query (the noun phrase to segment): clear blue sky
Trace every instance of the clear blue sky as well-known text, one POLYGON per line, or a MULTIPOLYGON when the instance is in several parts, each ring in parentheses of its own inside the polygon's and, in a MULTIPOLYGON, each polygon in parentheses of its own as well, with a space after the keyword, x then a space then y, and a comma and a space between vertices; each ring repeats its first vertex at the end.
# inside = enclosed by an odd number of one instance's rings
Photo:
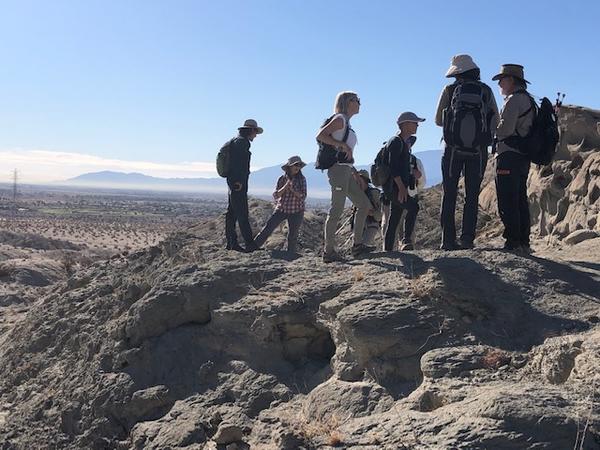
MULTIPOLYGON (((321 121, 330 114, 335 94, 341 90, 357 90, 362 100, 362 111, 352 122, 359 136, 358 163, 369 163, 383 140, 394 132, 397 113, 410 109, 427 118, 421 129, 417 150, 439 148, 440 131, 432 122, 438 94, 446 82, 444 75, 453 54, 469 52, 481 68, 483 79, 488 82, 504 62, 523 63, 534 94, 555 97, 557 89, 567 93, 566 102, 600 109, 600 42, 597 29, 600 22, 600 1, 503 1, 495 2, 425 1, 411 2, 389 1, 199 1, 22 0, 0 2, 0 151, 42 150, 78 153, 119 160, 139 160, 173 164, 192 161, 213 161, 217 150, 245 118, 255 117, 266 130, 253 147, 254 166, 276 165, 295 153, 312 162, 316 152, 314 136, 321 121)), ((497 86, 492 85, 500 103, 497 86)))

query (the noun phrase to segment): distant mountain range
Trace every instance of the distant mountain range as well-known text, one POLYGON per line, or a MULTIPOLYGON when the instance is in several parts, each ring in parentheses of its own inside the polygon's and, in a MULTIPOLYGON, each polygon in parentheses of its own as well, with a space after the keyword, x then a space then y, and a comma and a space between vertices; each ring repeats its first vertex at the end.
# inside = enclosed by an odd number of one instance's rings
MULTIPOLYGON (((137 189, 171 191, 218 193, 226 193, 226 184, 222 178, 162 178, 149 176, 139 173, 128 173, 108 171, 83 174, 60 183, 69 186, 96 187, 119 189, 137 189)), ((277 165, 260 169, 251 173, 249 185, 251 194, 258 195, 270 195, 278 178, 282 173, 281 167, 277 165)), ((326 173, 314 169, 314 163, 309 163, 303 171, 308 183, 309 197, 316 198, 325 198, 329 196, 330 190, 326 173)), ((440 167, 441 149, 414 153, 422 160, 425 169, 427 178, 427 186, 432 186, 441 182, 441 171, 440 167)), ((358 169, 369 169, 369 166, 357 166, 358 169)))

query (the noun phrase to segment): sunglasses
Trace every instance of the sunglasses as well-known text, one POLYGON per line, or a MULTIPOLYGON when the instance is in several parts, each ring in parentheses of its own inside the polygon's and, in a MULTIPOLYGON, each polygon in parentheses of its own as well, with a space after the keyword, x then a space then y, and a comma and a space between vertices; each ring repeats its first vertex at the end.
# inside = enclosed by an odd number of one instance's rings
POLYGON ((359 98, 352 98, 351 101, 355 101, 356 102, 360 105, 361 103, 359 98))

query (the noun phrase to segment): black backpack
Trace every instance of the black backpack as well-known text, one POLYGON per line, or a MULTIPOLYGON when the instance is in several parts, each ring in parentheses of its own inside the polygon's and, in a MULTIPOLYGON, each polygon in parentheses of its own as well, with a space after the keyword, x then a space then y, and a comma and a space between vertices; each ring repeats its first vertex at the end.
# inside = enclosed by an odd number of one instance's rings
POLYGON ((389 141, 384 142, 382 147, 377 154, 373 163, 370 168, 370 175, 373 185, 380 187, 384 186, 389 179, 391 170, 390 167, 391 154, 389 150, 389 141))
POLYGON ((488 109, 486 99, 488 87, 479 81, 465 81, 454 84, 450 104, 443 112, 443 135, 446 145, 467 155, 471 154, 475 155, 479 154, 479 149, 489 146, 492 141, 492 135, 489 125, 488 109))
POLYGON ((526 156, 534 163, 540 165, 548 165, 554 158, 559 140, 559 134, 557 116, 553 105, 547 97, 543 97, 539 107, 533 97, 526 92, 522 90, 529 98, 532 106, 518 117, 524 117, 533 109, 535 112, 531 128, 526 136, 511 136, 503 141, 508 145, 517 149, 526 156))
MULTIPOLYGON (((318 150, 315 168, 319 170, 325 170, 330 168, 336 163, 354 163, 353 159, 349 160, 344 152, 337 150, 334 146, 321 142, 317 140, 318 146, 318 150)), ((343 143, 347 141, 351 127, 346 121, 346 130, 343 137, 343 143)), ((322 128, 332 120, 335 115, 333 115, 326 119, 325 119, 320 128, 322 128)))

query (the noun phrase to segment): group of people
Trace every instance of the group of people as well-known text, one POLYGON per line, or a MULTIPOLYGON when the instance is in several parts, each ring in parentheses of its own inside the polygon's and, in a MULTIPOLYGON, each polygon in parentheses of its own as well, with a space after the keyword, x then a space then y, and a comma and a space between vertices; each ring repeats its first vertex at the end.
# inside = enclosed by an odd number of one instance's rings
MULTIPOLYGON (((505 103, 499 112, 491 87, 480 80, 480 70, 471 57, 463 54, 454 56, 445 76, 454 80, 441 91, 434 122, 443 129, 444 146, 442 160, 443 195, 440 218, 442 233, 441 250, 473 249, 477 223, 479 194, 491 147, 496 160, 496 184, 499 213, 504 224, 505 250, 530 251, 530 220, 526 186, 530 162, 517 141, 529 133, 536 111, 527 89, 523 66, 515 64, 504 64, 492 80, 497 81, 505 103), (465 200, 461 233, 457 239, 455 216, 459 181, 464 176, 465 200)), ((334 114, 325 121, 318 131, 316 138, 319 145, 316 168, 326 170, 331 188, 331 204, 325 224, 323 262, 344 260, 336 248, 336 235, 347 198, 353 203, 352 227, 353 235, 352 256, 359 256, 374 250, 374 237, 381 231, 384 251, 393 251, 400 240, 400 250, 413 250, 414 232, 419 208, 418 187, 424 185, 424 171, 421 163, 412 152, 419 124, 426 120, 411 111, 401 113, 396 122, 398 130, 385 144, 375 160, 385 177, 379 180, 383 193, 373 185, 368 171, 358 171, 354 166, 354 152, 358 137, 351 125, 351 119, 360 112, 361 100, 355 92, 345 91, 337 95, 334 105, 334 114)), ((288 220, 288 252, 296 253, 299 230, 304 216, 307 185, 302 170, 306 165, 299 156, 292 156, 282 167, 284 174, 278 179, 273 195, 276 203, 274 212, 262 230, 254 237, 249 223, 247 194, 250 169, 250 146, 255 137, 264 131, 255 120, 249 119, 238 129, 239 135, 226 143, 228 166, 226 176, 229 189, 229 202, 226 217, 226 240, 228 249, 249 252, 260 249, 277 226, 288 220), (239 246, 236 230, 237 221, 246 246, 239 246)))

